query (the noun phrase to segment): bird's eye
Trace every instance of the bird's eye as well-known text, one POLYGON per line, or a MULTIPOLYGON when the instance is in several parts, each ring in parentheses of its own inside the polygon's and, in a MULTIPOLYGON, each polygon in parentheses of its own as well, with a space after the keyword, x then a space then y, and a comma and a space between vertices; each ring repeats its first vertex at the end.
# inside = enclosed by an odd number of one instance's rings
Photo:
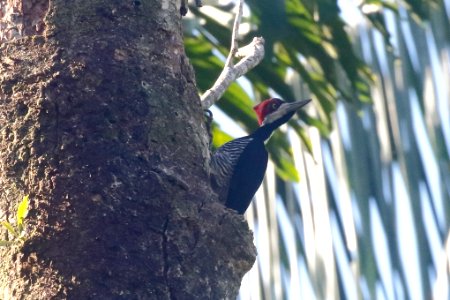
POLYGON ((277 109, 278 107, 278 103, 273 103, 272 106, 273 109, 277 109))

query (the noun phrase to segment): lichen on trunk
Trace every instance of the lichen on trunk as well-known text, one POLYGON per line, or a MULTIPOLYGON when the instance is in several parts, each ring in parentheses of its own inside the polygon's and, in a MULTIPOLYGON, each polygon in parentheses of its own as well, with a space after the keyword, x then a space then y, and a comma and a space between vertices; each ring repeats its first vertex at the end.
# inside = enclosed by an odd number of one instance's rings
POLYGON ((136 299, 231 298, 236 297, 242 275, 253 265, 255 254, 251 233, 242 217, 223 208, 209 186, 209 161, 208 138, 192 69, 184 53, 179 12, 174 0, 163 10, 160 1, 56 0, 39 2, 49 6, 42 24, 45 29, 42 36, 27 34, 0 44, 0 216, 7 218, 13 215, 17 199, 30 193, 31 209, 27 219, 29 230, 28 238, 24 245, 0 249, 0 297, 39 299, 60 298, 83 299, 131 298, 136 299))

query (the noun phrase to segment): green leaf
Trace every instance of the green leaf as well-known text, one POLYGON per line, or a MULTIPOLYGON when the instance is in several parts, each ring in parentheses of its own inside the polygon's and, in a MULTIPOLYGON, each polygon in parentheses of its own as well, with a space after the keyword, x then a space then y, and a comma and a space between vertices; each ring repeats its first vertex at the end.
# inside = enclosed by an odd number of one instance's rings
POLYGON ((292 121, 294 122, 289 122, 289 124, 295 131, 305 146, 309 154, 313 155, 312 148, 312 143, 304 128, 299 125, 298 122, 292 121))
POLYGON ((296 182, 299 181, 299 175, 295 167, 292 155, 292 149, 285 133, 280 131, 276 131, 271 138, 267 144, 267 148, 270 154, 270 158, 274 163, 276 167, 276 172, 278 176, 282 179, 286 181, 292 181, 296 182))
POLYGON ((6 221, 2 221, 1 223, 13 236, 18 237, 19 235, 18 233, 10 223, 6 221))
POLYGON ((291 181, 298 182, 300 179, 299 174, 296 168, 295 167, 294 162, 291 156, 286 153, 282 153, 282 154, 277 157, 276 157, 275 161, 276 165, 276 171, 277 175, 281 178, 286 181, 291 181))
POLYGON ((215 124, 214 123, 212 128, 213 142, 213 146, 216 150, 218 148, 227 142, 232 140, 233 138, 225 132, 218 126, 215 124))
POLYGON ((249 96, 241 86, 235 82, 236 83, 231 84, 220 100, 217 105, 223 112, 232 118, 237 120, 241 122, 247 130, 253 130, 257 127, 257 123, 255 114, 253 109, 254 103, 249 96))
POLYGON ((302 120, 307 124, 311 126, 313 126, 317 128, 322 136, 328 136, 330 133, 331 132, 329 127, 321 121, 319 119, 308 116, 307 117, 306 115, 302 117, 302 120))
MULTIPOLYGON (((27 195, 25 196, 24 196, 18 207, 17 212, 17 226, 18 224, 19 228, 22 228, 23 224, 23 221, 26 216, 28 212, 29 200, 29 196, 27 195)), ((21 231, 20 229, 19 231, 21 231)))
MULTIPOLYGON (((286 84, 285 79, 287 70, 286 66, 280 66, 280 64, 274 64, 265 60, 257 66, 254 70, 254 72, 250 72, 247 76, 251 82, 261 82, 268 86, 272 89, 285 100, 290 101, 295 100, 294 95, 290 86, 286 84)), ((265 98, 269 96, 268 94, 261 95, 265 98)))
POLYGON ((0 241, 0 247, 8 246, 12 244, 12 243, 11 241, 1 240, 0 241))

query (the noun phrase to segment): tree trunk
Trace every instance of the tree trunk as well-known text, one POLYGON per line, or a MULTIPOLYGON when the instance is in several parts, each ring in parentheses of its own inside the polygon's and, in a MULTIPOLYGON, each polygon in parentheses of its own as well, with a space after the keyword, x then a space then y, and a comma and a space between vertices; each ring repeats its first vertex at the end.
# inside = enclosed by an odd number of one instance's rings
POLYGON ((26 221, 29 227, 25 244, 0 249, 0 299, 216 299, 236 297, 242 277, 254 262, 255 252, 250 231, 242 217, 223 208, 210 188, 208 138, 192 69, 184 53, 178 1, 71 0, 0 1, 3 13, 0 25, 3 42, 0 46, 0 219, 13 220, 18 201, 25 193, 30 195, 31 209, 26 221), (15 10, 21 19, 13 31, 7 14, 15 10))

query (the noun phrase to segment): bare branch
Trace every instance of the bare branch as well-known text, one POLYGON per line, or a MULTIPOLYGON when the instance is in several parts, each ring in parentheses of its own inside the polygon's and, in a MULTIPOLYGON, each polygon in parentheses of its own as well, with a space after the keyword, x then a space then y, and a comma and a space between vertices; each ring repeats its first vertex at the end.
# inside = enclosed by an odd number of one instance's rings
POLYGON ((257 37, 253 39, 252 43, 244 47, 248 54, 241 59, 235 66, 231 67, 226 66, 213 86, 201 96, 202 104, 203 109, 207 109, 213 105, 214 103, 218 101, 228 87, 238 78, 246 73, 251 69, 257 65, 263 59, 264 55, 264 39, 261 37, 257 37))
POLYGON ((243 8, 244 0, 240 0, 239 3, 238 11, 235 18, 233 27, 231 44, 230 51, 225 64, 225 67, 233 67, 234 63, 233 64, 233 60, 238 50, 238 40, 239 28, 241 21, 243 12, 243 8))
POLYGON ((252 42, 248 45, 239 49, 238 46, 238 32, 241 21, 243 9, 244 0, 240 0, 238 9, 233 26, 232 37, 230 52, 228 56, 223 70, 213 86, 201 96, 202 104, 203 109, 207 109, 217 102, 229 86, 238 78, 246 73, 257 65, 264 58, 264 39, 261 37, 255 37, 252 42), (235 57, 241 58, 241 60, 235 65, 233 61, 235 57))

